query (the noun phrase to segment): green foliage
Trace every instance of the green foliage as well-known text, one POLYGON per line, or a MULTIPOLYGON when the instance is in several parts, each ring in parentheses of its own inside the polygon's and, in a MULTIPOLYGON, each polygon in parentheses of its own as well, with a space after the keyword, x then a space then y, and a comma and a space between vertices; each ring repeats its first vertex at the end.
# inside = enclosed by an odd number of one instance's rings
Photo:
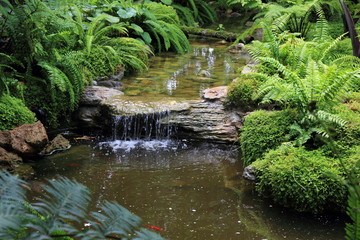
MULTIPOLYGON (((351 189, 350 189, 349 193, 348 204, 347 213, 350 217, 352 221, 352 223, 347 223, 345 228, 346 234, 346 240, 356 240, 360 238, 360 200, 357 196, 355 190, 351 189)), ((354 186, 355 189, 356 187, 358 191, 360 191, 360 187, 358 186, 354 186)))
POLYGON ((240 145, 243 157, 244 162, 245 166, 250 164, 257 159, 261 158, 266 152, 277 147, 283 143, 290 140, 290 128, 291 124, 293 124, 295 116, 292 112, 287 110, 283 111, 274 111, 272 112, 260 110, 261 111, 256 111, 245 117, 244 125, 240 131, 240 145))
POLYGON ((35 121, 35 117, 34 113, 29 110, 20 99, 15 98, 8 95, 5 95, 0 97, 0 131, 9 130, 10 130, 17 126, 24 124, 30 123, 34 123, 35 121))
POLYGON ((330 41, 322 42, 320 39, 313 42, 306 42, 301 39, 294 38, 293 35, 282 34, 278 36, 268 27, 264 25, 264 36, 267 41, 263 43, 258 42, 254 42, 253 47, 250 47, 250 55, 259 61, 258 71, 267 75, 267 78, 259 88, 257 93, 257 97, 262 99, 262 103, 275 102, 285 108, 290 107, 295 108, 299 116, 297 123, 291 128, 299 133, 296 142, 300 145, 305 143, 316 134, 326 138, 329 137, 320 121, 323 121, 329 124, 344 125, 345 121, 332 113, 332 108, 344 100, 348 93, 359 81, 359 70, 355 66, 359 66, 357 58, 350 56, 340 56, 336 54, 332 55, 336 45, 340 42, 340 38, 330 41))
POLYGON ((243 74, 239 77, 234 80, 229 86, 226 102, 228 105, 242 109, 242 110, 247 111, 253 108, 257 105, 257 102, 253 100, 253 96, 256 91, 257 87, 261 81, 261 76, 258 76, 258 74, 248 73, 250 74, 243 74))
POLYGON ((263 195, 268 195, 272 197, 274 201, 284 206, 293 208, 298 211, 306 211, 315 213, 319 213, 326 209, 336 209, 340 210, 344 209, 347 193, 347 188, 342 182, 344 179, 344 173, 337 160, 326 157, 319 151, 307 151, 302 147, 298 148, 294 147, 289 144, 285 144, 277 149, 269 151, 264 158, 253 163, 257 171, 259 179, 256 186, 257 191, 263 195))
POLYGON ((214 23, 217 19, 215 10, 205 1, 201 0, 191 0, 187 1, 181 0, 174 0, 172 5, 171 6, 175 8, 181 18, 181 21, 187 25, 188 26, 204 25, 205 24, 214 23))
POLYGON ((79 239, 83 240, 92 239, 163 239, 160 236, 141 227, 141 219, 118 204, 114 202, 105 202, 99 206, 101 212, 91 212, 88 219, 87 208, 90 201, 90 195, 89 191, 85 186, 67 178, 61 178, 50 181, 44 188, 43 196, 31 204, 26 200, 25 191, 26 183, 11 175, 2 171, 0 174, 0 239, 79 239), (90 223, 90 227, 80 230, 79 223, 90 223))

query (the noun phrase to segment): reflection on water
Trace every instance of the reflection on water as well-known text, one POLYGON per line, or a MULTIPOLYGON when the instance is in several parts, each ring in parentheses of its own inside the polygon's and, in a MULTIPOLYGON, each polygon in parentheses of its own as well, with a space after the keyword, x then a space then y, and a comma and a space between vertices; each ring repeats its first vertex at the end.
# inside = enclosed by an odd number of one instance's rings
POLYGON ((338 218, 323 217, 318 219, 289 212, 257 197, 253 190, 253 185, 241 178, 242 167, 238 157, 237 147, 211 144, 202 144, 184 141, 145 141, 139 140, 127 141, 120 140, 89 145, 78 145, 67 151, 44 159, 35 166, 37 174, 35 183, 46 178, 51 179, 59 175, 73 178, 89 187, 93 195, 93 211, 97 204, 105 200, 115 200, 143 218, 145 225, 152 225, 164 229, 160 235, 170 239, 237 239, 246 240, 255 239, 259 240, 264 239, 334 240, 343 239, 342 222, 338 218))
POLYGON ((173 53, 163 53, 154 57, 150 61, 150 66, 147 71, 126 77, 122 80, 124 94, 130 96, 167 96, 194 99, 198 98, 204 89, 217 86, 228 85, 236 76, 235 69, 244 65, 249 57, 247 54, 243 53, 232 54, 227 51, 228 43, 222 43, 218 40, 211 41, 207 40, 200 40, 192 41, 192 52, 188 54, 180 55, 173 53))

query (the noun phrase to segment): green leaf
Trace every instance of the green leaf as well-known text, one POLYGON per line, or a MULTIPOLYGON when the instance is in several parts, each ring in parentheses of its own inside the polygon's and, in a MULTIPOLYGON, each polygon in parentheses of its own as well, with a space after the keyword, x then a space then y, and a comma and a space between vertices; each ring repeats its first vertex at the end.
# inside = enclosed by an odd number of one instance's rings
POLYGON ((171 5, 172 4, 172 0, 161 0, 162 3, 166 5, 171 5))
POLYGON ((117 13, 120 18, 126 19, 136 16, 137 14, 136 10, 134 8, 130 8, 122 9, 124 8, 119 8, 119 11, 118 9, 117 13))
POLYGON ((152 42, 152 39, 149 33, 147 32, 143 32, 141 35, 141 36, 146 43, 149 44, 152 42))
POLYGON ((129 26, 137 32, 135 33, 141 34, 145 31, 138 25, 133 23, 129 26))

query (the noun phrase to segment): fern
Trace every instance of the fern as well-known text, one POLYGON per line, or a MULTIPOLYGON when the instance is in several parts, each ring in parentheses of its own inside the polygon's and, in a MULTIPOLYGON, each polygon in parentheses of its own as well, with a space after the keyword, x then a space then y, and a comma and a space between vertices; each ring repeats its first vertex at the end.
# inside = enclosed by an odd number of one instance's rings
POLYGON ((0 171, 0 191, 1 195, 0 210, 0 239, 73 239, 72 237, 83 240, 92 239, 111 239, 115 238, 138 239, 161 240, 162 238, 157 234, 141 228, 141 219, 118 204, 114 202, 105 202, 99 206, 103 213, 95 212, 90 213, 92 220, 86 220, 87 212, 87 206, 90 200, 89 190, 85 186, 67 178, 60 178, 56 180, 49 181, 49 185, 45 186, 43 195, 35 204, 31 204, 25 199, 24 182, 6 172, 0 171), (77 223, 81 223, 85 221, 92 223, 91 227, 85 231, 78 229, 77 223))
POLYGON ((350 218, 352 222, 353 223, 346 223, 346 225, 345 229, 346 235, 345 239, 348 240, 355 240, 360 239, 360 201, 359 196, 356 194, 355 187, 359 193, 360 189, 359 184, 354 186, 349 187, 349 191, 348 204, 347 213, 350 218))

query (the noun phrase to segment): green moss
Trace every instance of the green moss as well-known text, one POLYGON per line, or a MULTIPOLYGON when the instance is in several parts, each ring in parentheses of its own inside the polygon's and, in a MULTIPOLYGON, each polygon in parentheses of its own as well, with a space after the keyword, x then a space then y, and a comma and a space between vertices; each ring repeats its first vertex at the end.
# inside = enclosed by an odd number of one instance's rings
POLYGON ((15 127, 23 124, 34 123, 36 119, 35 118, 35 114, 28 109, 20 99, 6 95, 1 97, 0 98, 0 131, 9 130, 13 129, 15 127))
MULTIPOLYGON (((344 173, 338 160, 324 156, 321 151, 307 151, 304 147, 296 148, 289 144, 285 144, 277 149, 269 151, 262 160, 258 160, 252 164, 257 169, 258 181, 256 187, 257 191, 262 195, 271 197, 276 202, 287 207, 291 207, 298 211, 303 211, 317 213, 321 212, 326 209, 332 209, 343 210, 346 205, 347 189, 341 180, 344 180, 344 173)), ((353 160, 345 159, 349 168, 353 164, 353 160)))
POLYGON ((267 111, 259 110, 261 111, 256 111, 249 115, 245 118, 244 125, 240 133, 240 144, 243 157, 245 165, 250 165, 249 164, 257 159, 262 157, 265 153, 271 149, 275 148, 282 143, 290 140, 290 135, 288 134, 290 131, 290 126, 294 121, 295 117, 294 113, 288 110, 278 111, 267 111))
POLYGON ((227 93, 226 103, 231 106, 233 107, 237 107, 243 110, 248 111, 248 110, 253 108, 257 105, 257 101, 253 100, 252 97, 255 91, 259 81, 255 78, 253 76, 244 74, 239 77, 229 85, 228 94, 227 93))

